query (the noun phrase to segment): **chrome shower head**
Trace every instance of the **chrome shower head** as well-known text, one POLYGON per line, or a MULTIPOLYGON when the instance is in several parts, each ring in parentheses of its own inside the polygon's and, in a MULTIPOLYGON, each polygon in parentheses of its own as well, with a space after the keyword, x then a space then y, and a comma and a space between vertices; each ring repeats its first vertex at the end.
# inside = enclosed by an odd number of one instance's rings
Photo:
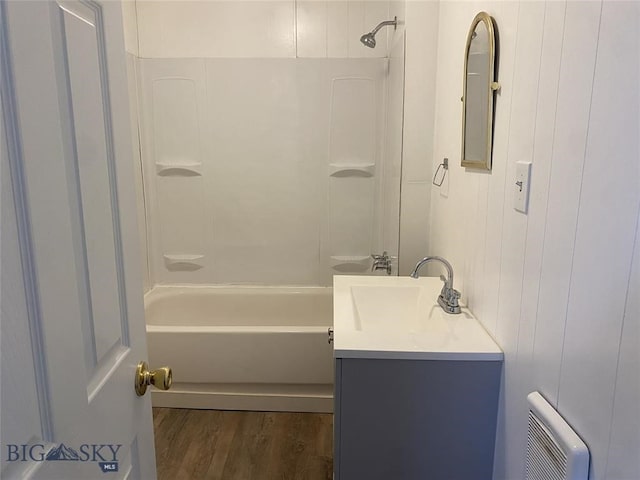
POLYGON ((394 17, 394 20, 384 21, 377 25, 372 31, 361 36, 360 41, 366 46, 370 48, 375 48, 376 44, 375 35, 381 28, 385 26, 389 26, 393 25, 395 30, 397 27, 397 17, 394 17))
POLYGON ((370 48, 375 48, 376 45, 375 34, 370 32, 365 34, 361 36, 360 41, 366 46, 370 48))

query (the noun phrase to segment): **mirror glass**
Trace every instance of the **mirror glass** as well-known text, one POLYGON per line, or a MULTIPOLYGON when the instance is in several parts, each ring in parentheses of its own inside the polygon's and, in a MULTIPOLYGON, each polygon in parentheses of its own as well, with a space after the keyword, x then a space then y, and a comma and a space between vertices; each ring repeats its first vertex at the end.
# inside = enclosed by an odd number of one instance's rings
POLYGON ((494 81, 494 65, 495 43, 493 23, 491 17, 483 12, 476 16, 473 22, 467 38, 467 44, 465 54, 465 62, 463 104, 462 166, 490 170, 491 166, 492 125, 493 121, 493 97, 497 85, 494 81))

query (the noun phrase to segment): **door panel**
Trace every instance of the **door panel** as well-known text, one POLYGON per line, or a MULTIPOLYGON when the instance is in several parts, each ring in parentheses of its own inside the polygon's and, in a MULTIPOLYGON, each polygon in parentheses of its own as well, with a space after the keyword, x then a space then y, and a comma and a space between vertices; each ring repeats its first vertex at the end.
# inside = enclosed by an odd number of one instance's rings
MULTIPOLYGON (((32 298, 26 286, 31 277, 24 272, 29 270, 29 261, 21 255, 20 246, 24 237, 24 209, 14 201, 14 184, 9 166, 9 151, 14 149, 13 131, 10 125, 3 124, 3 115, 0 115, 0 166, 1 196, 0 200, 2 225, 0 231, 1 296, 0 301, 2 308, 0 328, 0 363, 2 383, 0 405, 5 406, 0 412, 0 423, 2 427, 0 441, 3 446, 8 443, 8 439, 18 444, 32 444, 37 440, 43 438, 43 433, 48 427, 41 422, 41 405, 47 405, 42 397, 43 387, 37 380, 43 376, 40 368, 43 364, 39 349, 36 344, 31 348, 13 348, 14 345, 31 345, 33 337, 30 332, 33 331, 32 298), (28 280, 17 283, 16 279, 28 280), (10 412, 6 405, 13 406, 10 412)), ((24 472, 30 465, 26 463, 20 462, 2 470, 2 478, 22 477, 24 472)), ((6 456, 6 452, 2 452, 2 457, 6 456)))
MULTIPOLYGON (((16 198, 23 199, 28 215, 20 247, 32 261, 34 315, 30 336, 41 339, 43 373, 36 380, 45 400, 39 406, 46 426, 41 437, 30 440, 41 451, 69 461, 54 461, 27 455, 23 462, 35 471, 33 478, 104 478, 102 468, 119 470, 109 478, 154 478, 155 474, 150 398, 135 396, 133 378, 138 361, 147 360, 138 247, 126 72, 120 2, 86 0, 51 2, 2 2, 2 29, 6 31, 9 62, 3 62, 3 97, 15 100, 15 110, 3 113, 16 128, 16 146, 9 155, 16 198)), ((2 475, 15 468, 15 463, 3 455, 2 475)), ((2 437, 4 451, 15 441, 2 437)))
MULTIPOLYGON (((76 213, 74 233, 79 236, 75 243, 82 248, 75 250, 80 267, 82 283, 89 290, 82 292, 87 315, 82 317, 82 330, 86 347, 85 355, 89 384, 95 384, 97 379, 101 379, 103 370, 110 367, 128 346, 128 319, 121 292, 123 293, 121 255, 117 255, 119 239, 119 225, 114 178, 113 140, 111 133, 112 114, 109 103, 108 81, 104 56, 105 47, 100 9, 97 5, 66 2, 58 5, 61 18, 63 46, 67 60, 64 72, 71 97, 73 152, 68 169, 74 175, 73 196, 79 204, 76 213), (121 312, 120 317, 113 314, 114 307, 121 312)), ((90 396, 95 393, 90 389, 90 396)))

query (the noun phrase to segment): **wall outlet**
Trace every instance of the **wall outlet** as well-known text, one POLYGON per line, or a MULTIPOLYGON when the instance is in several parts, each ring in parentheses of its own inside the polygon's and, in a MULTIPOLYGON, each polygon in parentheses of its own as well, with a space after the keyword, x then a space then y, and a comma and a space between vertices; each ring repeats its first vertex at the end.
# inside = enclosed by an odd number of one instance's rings
POLYGON ((531 162, 524 162, 520 161, 516 163, 516 178, 514 184, 514 209, 518 211, 526 214, 528 209, 528 201, 530 185, 531 166, 531 162))

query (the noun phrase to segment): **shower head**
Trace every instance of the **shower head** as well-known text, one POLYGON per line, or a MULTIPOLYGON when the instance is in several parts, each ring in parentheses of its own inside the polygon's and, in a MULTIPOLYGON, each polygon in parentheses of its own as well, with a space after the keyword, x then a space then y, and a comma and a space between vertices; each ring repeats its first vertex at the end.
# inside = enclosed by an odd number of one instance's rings
POLYGON ((365 34, 361 36, 360 41, 366 46, 370 48, 375 48, 376 45, 375 34, 370 32, 365 34))
POLYGON ((376 44, 375 36, 380 29, 385 26, 389 26, 393 25, 395 30, 397 27, 397 17, 394 17, 394 20, 384 21, 377 25, 372 31, 361 36, 360 41, 366 46, 370 48, 375 48, 376 44))

